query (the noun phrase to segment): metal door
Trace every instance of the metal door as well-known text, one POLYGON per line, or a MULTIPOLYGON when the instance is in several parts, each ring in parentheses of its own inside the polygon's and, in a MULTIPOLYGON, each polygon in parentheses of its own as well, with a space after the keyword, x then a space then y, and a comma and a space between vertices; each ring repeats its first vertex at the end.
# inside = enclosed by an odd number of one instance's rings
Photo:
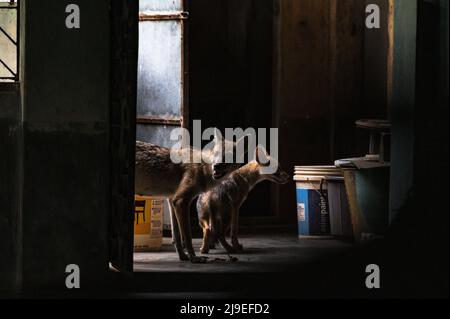
POLYGON ((173 144, 170 140, 170 132, 175 127, 184 126, 187 115, 185 104, 185 85, 186 81, 184 36, 185 32, 185 21, 188 15, 184 10, 184 0, 141 0, 139 10, 139 51, 138 74, 137 109, 137 125, 136 138, 141 141, 153 143, 162 146, 169 147, 173 144))

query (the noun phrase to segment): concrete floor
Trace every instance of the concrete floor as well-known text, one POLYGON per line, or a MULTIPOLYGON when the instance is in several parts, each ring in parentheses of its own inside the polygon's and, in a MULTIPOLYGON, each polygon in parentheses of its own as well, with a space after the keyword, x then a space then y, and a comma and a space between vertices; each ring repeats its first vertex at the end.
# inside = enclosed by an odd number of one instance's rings
MULTIPOLYGON (((128 291, 134 298, 178 298, 182 299, 211 298, 303 298, 334 296, 343 296, 343 291, 349 296, 361 296, 360 288, 365 286, 363 280, 364 268, 351 260, 358 249, 357 245, 338 240, 326 239, 298 239, 296 235, 254 234, 239 237, 244 249, 244 253, 232 255, 239 260, 232 263, 220 245, 208 255, 209 259, 206 264, 193 264, 189 262, 180 262, 169 238, 164 239, 164 244, 160 252, 134 252, 134 278, 124 286, 124 290, 128 291), (348 293, 352 281, 358 291, 348 293)), ((201 239, 194 239, 194 246, 198 253, 201 243, 201 239)))
MULTIPOLYGON (((305 264, 328 258, 346 251, 354 245, 342 241, 326 239, 299 239, 295 236, 277 235, 249 235, 240 237, 240 241, 244 248, 244 253, 233 254, 239 261, 232 262, 219 243, 216 250, 211 250, 207 264, 194 264, 187 262, 180 262, 169 237, 164 239, 163 246, 160 252, 134 252, 134 272, 191 273, 250 273, 279 272, 293 265, 305 264)), ((202 239, 194 239, 194 248, 199 252, 202 239)))
MULTIPOLYGON (((170 239, 166 239, 161 252, 135 253, 135 274, 109 272, 96 289, 80 290, 78 295, 72 291, 67 291, 62 295, 58 291, 57 298, 117 298, 178 299, 190 300, 203 299, 243 299, 264 300, 273 299, 356 298, 360 299, 432 296, 448 295, 448 284, 441 280, 443 271, 448 272, 448 268, 436 269, 436 263, 424 258, 416 258, 425 254, 417 251, 417 245, 409 245, 390 239, 366 245, 356 245, 336 240, 299 239, 291 235, 254 235, 242 236, 241 241, 246 252, 235 256, 240 259, 236 262, 230 262, 222 249, 213 252, 207 264, 192 264, 188 262, 180 262, 171 244, 170 239), (378 264, 382 270, 382 289, 367 289, 365 282, 367 277, 366 268, 370 264, 378 264), (434 272, 428 271, 427 265, 433 265, 434 272)), ((45 296, 40 290, 37 295, 31 292, 20 297, 52 298, 56 295, 51 292, 45 296)), ((194 242, 197 252, 200 246, 200 239, 196 239, 194 242)))

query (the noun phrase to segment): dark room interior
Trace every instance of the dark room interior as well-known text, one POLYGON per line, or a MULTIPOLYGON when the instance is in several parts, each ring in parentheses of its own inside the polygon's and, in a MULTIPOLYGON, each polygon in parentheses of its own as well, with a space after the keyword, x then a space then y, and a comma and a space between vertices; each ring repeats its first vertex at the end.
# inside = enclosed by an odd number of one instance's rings
MULTIPOLYGON (((0 298, 148 298, 152 299, 253 298, 273 299, 324 298, 448 298, 448 0, 59 0, 0 0, 0 298), (277 162, 289 177, 288 183, 263 181, 252 189, 239 211, 239 238, 244 250, 228 251, 219 244, 207 254, 200 253, 203 234, 196 199, 187 204, 194 249, 207 262, 180 261, 173 244, 179 224, 183 248, 189 252, 189 241, 172 197, 138 193, 137 140, 173 149, 172 129, 184 128, 194 137, 200 120, 202 129, 255 128, 277 130, 277 162), (377 265, 381 272, 381 289, 367 289, 368 265, 377 265), (68 265, 76 265, 81 274, 81 289, 68 289, 68 265), (138 227, 140 213, 145 217, 147 207, 152 220, 145 229, 138 227), (326 200, 325 207, 313 202, 313 196, 326 200)), ((272 140, 267 148, 272 157, 275 146, 272 140)), ((170 183, 170 176, 160 178, 160 184, 170 183)))

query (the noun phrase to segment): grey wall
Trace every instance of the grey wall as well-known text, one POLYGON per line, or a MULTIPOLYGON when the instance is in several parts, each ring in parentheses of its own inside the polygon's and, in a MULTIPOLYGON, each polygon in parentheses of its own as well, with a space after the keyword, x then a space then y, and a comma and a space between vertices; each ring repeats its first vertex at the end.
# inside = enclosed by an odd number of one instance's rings
POLYGON ((20 92, 18 86, 0 83, 0 291, 14 289, 18 283, 17 269, 18 263, 18 243, 19 209, 19 169, 20 163, 18 159, 19 147, 19 143, 21 135, 20 112, 20 92))
POLYGON ((110 41, 109 0, 88 1, 82 0, 76 1, 81 10, 81 29, 68 30, 65 26, 65 6, 73 1, 48 0, 44 1, 24 1, 26 17, 25 25, 24 72, 22 85, 25 91, 23 103, 23 136, 24 140, 23 169, 24 182, 23 191, 23 283, 25 289, 49 287, 64 288, 66 264, 77 264, 81 267, 82 281, 86 285, 108 267, 107 231, 108 217, 109 165, 108 127, 109 123, 110 41))
POLYGON ((391 155, 391 200, 390 207, 392 220, 398 210, 403 204, 413 184, 414 123, 415 94, 416 58, 417 14, 417 1, 405 0, 395 0, 394 35, 394 56, 392 90, 393 93, 390 102, 390 112, 392 124, 391 155))
MULTIPOLYGON (((21 225, 22 171, 23 138, 22 111, 21 101, 22 97, 23 87, 16 83, 0 83, 0 153, 1 157, 0 162, 0 292, 5 291, 11 291, 20 289, 21 281, 22 250, 21 235, 21 225)), ((21 21, 24 21, 24 9, 19 13, 21 21)), ((20 46, 24 48, 24 38, 20 37, 20 46)), ((24 26, 20 25, 20 33, 24 33, 24 26)), ((24 71, 20 69, 19 71, 21 79, 24 71)), ((19 61, 23 61, 22 55, 19 61)))
MULTIPOLYGON (((390 111, 392 119, 392 141, 391 210, 391 219, 395 218, 398 211, 412 194, 430 201, 427 208, 431 211, 435 204, 433 198, 439 198, 438 194, 448 187, 448 150, 448 1, 423 0, 419 1, 397 0, 395 6, 393 84, 390 111), (430 188, 430 180, 435 184, 430 188)), ((440 203, 435 212, 448 212, 448 203, 440 203)), ((440 225, 448 225, 448 223, 440 223, 440 225)))

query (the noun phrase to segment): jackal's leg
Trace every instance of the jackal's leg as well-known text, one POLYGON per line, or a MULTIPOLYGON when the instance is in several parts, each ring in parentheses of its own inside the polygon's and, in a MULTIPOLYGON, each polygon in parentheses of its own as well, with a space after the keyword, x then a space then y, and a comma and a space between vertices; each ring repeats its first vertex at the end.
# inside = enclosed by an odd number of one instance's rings
POLYGON ((211 230, 209 234, 209 249, 216 249, 216 243, 220 242, 219 241, 219 237, 216 235, 221 231, 217 224, 218 220, 215 216, 214 218, 211 214, 211 217, 209 221, 209 225, 211 226, 211 230))
POLYGON ((224 235, 222 234, 221 233, 218 237, 218 239, 223 248, 225 249, 227 253, 234 253, 236 252, 234 248, 231 245, 230 246, 226 240, 224 235))
POLYGON ((202 245, 200 251, 203 254, 208 254, 209 250, 209 245, 211 230, 210 232, 210 227, 209 223, 207 219, 202 217, 206 214, 202 214, 200 218, 199 216, 199 223, 202 229, 203 233, 202 245))
POLYGON ((207 258, 203 257, 198 257, 195 255, 195 251, 193 247, 189 212, 190 204, 192 200, 192 196, 188 196, 185 194, 176 194, 173 198, 172 202, 174 206, 176 218, 180 227, 180 231, 182 239, 183 240, 191 262, 196 263, 202 263, 206 262, 207 258))
POLYGON ((238 238, 238 234, 239 222, 238 224, 239 218, 239 209, 233 209, 231 212, 231 230, 230 232, 232 245, 234 249, 236 252, 241 251, 243 250, 243 246, 239 243, 238 238))
POLYGON ((211 232, 209 228, 203 228, 203 239, 202 246, 200 252, 203 254, 207 254, 209 253, 210 245, 210 236, 211 232))
POLYGON ((215 235, 224 249, 225 249, 228 254, 233 253, 234 253, 234 250, 232 246, 230 246, 226 240, 225 236, 226 226, 220 219, 217 219, 214 223, 214 225, 213 230, 215 235))
POLYGON ((211 210, 209 213, 209 217, 208 224, 210 229, 209 234, 209 241, 208 243, 209 249, 215 249, 215 246, 217 239, 215 227, 216 227, 215 223, 215 219, 213 216, 211 210))
POLYGON ((213 230, 211 228, 209 238, 209 249, 216 249, 216 244, 217 238, 213 230))
POLYGON ((182 244, 179 227, 177 219, 175 213, 175 209, 173 205, 172 200, 169 200, 170 216, 171 220, 172 232, 172 242, 174 245, 179 256, 179 260, 185 261, 189 260, 188 256, 185 253, 183 249, 182 244))

